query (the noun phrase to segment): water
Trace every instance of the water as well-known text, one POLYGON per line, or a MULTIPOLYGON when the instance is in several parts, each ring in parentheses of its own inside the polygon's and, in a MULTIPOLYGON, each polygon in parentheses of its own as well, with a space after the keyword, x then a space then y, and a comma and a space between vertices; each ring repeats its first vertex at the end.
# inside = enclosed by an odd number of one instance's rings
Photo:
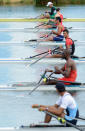
MULTIPOLYGON (((39 121, 43 121, 44 117, 44 113, 41 113, 36 110, 31 110, 31 105, 35 103, 42 104, 52 105, 55 104, 55 103, 58 98, 58 97, 55 92, 35 92, 30 96, 28 96, 28 91, 23 91, 19 92, 13 91, 8 91, 6 92, 0 91, 0 127, 3 126, 3 127, 12 126, 19 126, 23 124, 26 125, 33 122, 35 123, 39 121)), ((26 65, 22 64, 16 64, 12 65, 8 64, 0 64, 0 84, 6 84, 16 82, 38 81, 40 77, 40 76, 46 68, 52 68, 53 70, 53 66, 47 65, 41 65, 37 64, 31 67, 27 67, 26 65)), ((28 18, 37 16, 37 15, 43 13, 46 8, 37 7, 31 6, 20 6, 14 7, 8 6, 6 7, 0 6, 0 18, 15 18, 13 17, 22 18, 28 18)), ((32 55, 30 56, 37 54, 37 50, 42 50, 42 48, 36 47, 31 47, 24 45, 20 46, 10 45, 11 46, 6 45, 4 46, 0 46, 0 58, 9 58, 26 57, 32 55)), ((0 32, 0 42, 22 42, 25 40, 38 38, 38 34, 34 33, 18 32, 0 32)), ((80 17, 81 18, 85 18, 85 13, 83 13, 85 10, 85 6, 68 6, 64 7, 61 7, 64 17, 69 17, 76 18, 80 17)), ((37 25, 37 23, 29 22, 18 23, 14 22, 10 23, 11 22, 4 23, 6 22, 1 22, 0 24, 0 28, 22 28, 33 27, 37 25)), ((85 116, 85 112, 84 110, 85 106, 84 101, 85 93, 83 92, 78 92, 75 97, 76 100, 79 106, 81 116, 85 116)), ((78 74, 77 81, 84 82, 85 80, 85 72, 84 70, 85 66, 84 64, 82 64, 77 65, 78 74)), ((84 32, 71 32, 70 35, 73 39, 81 40, 85 41, 85 37, 84 32)), ((63 24, 66 26, 73 27, 84 27, 85 29, 85 23, 77 22, 68 22, 63 24)), ((84 56, 85 48, 85 47, 77 47, 76 50, 75 55, 82 56, 84 56)), ((80 122, 78 123, 84 124, 84 122, 80 122)))
MULTIPOLYGON (((0 10, 1 14, 0 12, 0 17, 5 18, 3 17, 8 18, 15 18, 13 17, 22 18, 35 17, 42 13, 44 13, 45 9, 46 10, 48 9, 45 7, 41 8, 43 7, 28 6, 0 6, 0 10)), ((85 6, 81 5, 83 6, 77 5, 72 6, 74 5, 70 6, 72 5, 66 5, 68 6, 62 6, 61 9, 62 14, 63 12, 64 17, 67 17, 71 18, 69 17, 75 18, 79 18, 77 17, 82 18, 84 18, 85 16, 85 14, 83 13, 85 10, 85 6)))
MULTIPOLYGON (((39 123, 37 122, 45 120, 44 119, 44 115, 46 114, 37 111, 37 109, 33 109, 31 108, 32 104, 39 104, 50 105, 54 105, 56 101, 58 98, 57 94, 54 92, 35 92, 30 96, 27 94, 30 92, 25 92, 26 91, 22 92, 0 92, 0 125, 4 127, 9 126, 19 126, 25 124, 23 125, 27 125, 34 122, 35 123, 39 123)), ((83 100, 84 94, 84 92, 81 92, 81 96, 80 93, 77 93, 76 97, 75 95, 75 98, 78 104, 79 108, 81 112, 80 113, 81 116, 85 116, 85 113, 83 109, 85 108, 84 99, 83 100)), ((84 122, 82 121, 79 122, 82 124, 84 124, 84 122)))

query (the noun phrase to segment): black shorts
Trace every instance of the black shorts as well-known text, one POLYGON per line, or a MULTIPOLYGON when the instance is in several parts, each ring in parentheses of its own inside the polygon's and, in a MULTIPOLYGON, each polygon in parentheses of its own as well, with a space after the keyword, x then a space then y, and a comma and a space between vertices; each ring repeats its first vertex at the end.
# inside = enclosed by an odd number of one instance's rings
MULTIPOLYGON (((65 120, 68 122, 74 125, 78 124, 77 123, 77 120, 74 119, 70 121, 69 120, 65 120)), ((79 116, 79 111, 77 109, 76 117, 74 118, 78 118, 79 116)), ((71 127, 71 125, 67 124, 66 123, 66 127, 71 127)))

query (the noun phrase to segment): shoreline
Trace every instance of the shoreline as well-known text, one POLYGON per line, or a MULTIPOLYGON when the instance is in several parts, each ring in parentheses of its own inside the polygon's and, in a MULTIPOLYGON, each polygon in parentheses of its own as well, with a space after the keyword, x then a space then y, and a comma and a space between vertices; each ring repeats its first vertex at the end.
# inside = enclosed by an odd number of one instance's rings
MULTIPOLYGON (((0 5, 32 5, 41 6, 39 5, 43 6, 46 5, 47 1, 48 0, 41 0, 43 1, 39 0, 0 0, 0 5)), ((55 2, 54 0, 54 5, 57 6, 62 5, 60 6, 65 5, 84 5, 85 3, 85 1, 81 0, 78 1, 78 0, 73 1, 75 0, 71 0, 67 1, 69 0, 64 0, 64 3, 63 0, 58 0, 55 2)))

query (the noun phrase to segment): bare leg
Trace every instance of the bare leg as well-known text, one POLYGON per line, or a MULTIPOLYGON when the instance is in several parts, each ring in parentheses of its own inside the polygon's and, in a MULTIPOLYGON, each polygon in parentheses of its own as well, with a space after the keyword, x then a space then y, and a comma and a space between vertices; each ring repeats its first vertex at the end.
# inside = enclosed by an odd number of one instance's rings
POLYGON ((42 85, 55 85, 57 82, 57 80, 47 80, 47 82, 42 82, 41 86, 42 85))
POLYGON ((47 123, 49 123, 50 122, 52 117, 50 115, 46 114, 44 122, 47 123))
MULTIPOLYGON (((53 116, 51 116, 47 114, 46 114, 44 122, 47 123, 49 123, 51 121, 52 117, 53 116)), ((52 110, 54 110, 54 111, 58 109, 54 106, 53 106, 48 107, 52 110)), ((63 113, 60 115, 56 115, 59 117, 64 117, 65 114, 63 113)))
POLYGON ((47 25, 43 27, 46 29, 52 28, 52 25, 47 25))
POLYGON ((50 36, 43 41, 53 41, 53 36, 50 36))
POLYGON ((52 25, 44 25, 39 27, 42 28, 47 29, 52 28, 52 25))
POLYGON ((58 54, 54 54, 50 56, 47 57, 50 58, 62 58, 62 55, 58 54))

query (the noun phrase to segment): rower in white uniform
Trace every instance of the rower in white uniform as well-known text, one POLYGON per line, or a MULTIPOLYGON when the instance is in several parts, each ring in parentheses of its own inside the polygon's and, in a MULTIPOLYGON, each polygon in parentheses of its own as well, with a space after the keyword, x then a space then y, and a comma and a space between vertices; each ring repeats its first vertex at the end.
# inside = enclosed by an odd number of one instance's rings
MULTIPOLYGON (((51 106, 40 105, 36 104, 32 105, 32 108, 38 108, 39 111, 47 111, 55 115, 63 118, 67 121, 75 125, 77 124, 77 119, 74 119, 79 117, 79 114, 78 107, 74 99, 71 95, 71 94, 66 91, 65 86, 63 83, 57 83, 55 87, 57 92, 60 96, 60 97, 56 103, 55 105, 51 106)), ((46 114, 44 122, 47 123, 49 123, 50 122, 52 117, 50 115, 46 114)), ((66 126, 71 126, 67 124, 66 124, 66 126)))

